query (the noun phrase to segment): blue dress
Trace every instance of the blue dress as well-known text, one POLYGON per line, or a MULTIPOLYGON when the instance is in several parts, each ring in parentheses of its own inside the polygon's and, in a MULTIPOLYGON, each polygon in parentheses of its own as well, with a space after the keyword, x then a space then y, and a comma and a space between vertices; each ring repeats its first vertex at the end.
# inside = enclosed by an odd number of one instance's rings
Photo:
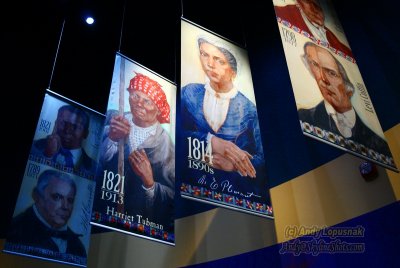
POLYGON ((239 91, 230 101, 226 118, 221 127, 215 132, 208 123, 205 117, 203 109, 204 96, 206 91, 204 84, 192 83, 183 87, 181 93, 181 118, 184 131, 184 149, 189 147, 188 141, 195 138, 206 143, 208 133, 212 134, 225 140, 230 141, 253 156, 252 163, 256 170, 256 178, 243 177, 237 172, 230 172, 214 169, 212 174, 203 172, 189 168, 185 168, 182 177, 182 181, 191 185, 195 185, 228 194, 238 198, 247 198, 255 202, 260 202, 265 203, 268 191, 262 143, 256 107, 250 100, 239 91), (202 176, 204 178, 199 181, 202 176))

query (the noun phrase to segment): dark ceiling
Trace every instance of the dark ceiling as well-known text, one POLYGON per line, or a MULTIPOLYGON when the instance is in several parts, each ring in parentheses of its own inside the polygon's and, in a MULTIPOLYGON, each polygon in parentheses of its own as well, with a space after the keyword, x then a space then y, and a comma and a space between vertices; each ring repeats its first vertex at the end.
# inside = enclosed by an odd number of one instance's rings
POLYGON ((24 4, 16 3, 11 12, 18 15, 20 21, 13 22, 7 34, 6 60, 11 63, 8 78, 12 78, 14 89, 23 88, 26 94, 28 86, 31 100, 40 101, 43 92, 48 86, 52 90, 103 113, 107 99, 107 91, 109 87, 115 54, 118 51, 144 65, 148 63, 150 68, 154 67, 156 72, 164 72, 163 75, 174 81, 175 77, 174 68, 175 32, 170 29, 175 27, 179 11, 173 1, 159 1, 155 7, 153 1, 130 1, 126 0, 100 1, 79 1, 55 0, 51 1, 28 1, 24 4), (95 24, 87 25, 84 21, 85 14, 90 14, 96 19, 95 24))
POLYGON ((5 24, 2 46, 6 64, 7 88, 13 88, 13 93, 24 90, 24 106, 36 109, 30 114, 35 117, 41 106, 31 106, 32 102, 37 103, 41 101, 45 89, 49 87, 53 91, 72 99, 102 113, 105 111, 115 54, 119 52, 176 83, 176 65, 180 18, 183 12, 184 17, 211 29, 238 43, 244 44, 242 17, 235 15, 233 2, 225 0, 219 1, 204 0, 200 2, 187 0, 164 0, 146 1, 124 0, 103 1, 85 0, 54 0, 34 1, 24 0, 15 2, 2 11, 16 16, 13 20, 5 19, 2 28, 5 24), (84 21, 85 14, 92 14, 96 21, 93 25, 87 25, 84 21), (222 19, 229 16, 235 19, 229 20, 222 19))

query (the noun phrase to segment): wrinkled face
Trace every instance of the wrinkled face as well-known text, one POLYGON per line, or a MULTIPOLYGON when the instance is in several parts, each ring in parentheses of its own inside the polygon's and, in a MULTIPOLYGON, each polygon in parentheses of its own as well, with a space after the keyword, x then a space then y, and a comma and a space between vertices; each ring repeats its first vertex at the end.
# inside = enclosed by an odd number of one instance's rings
POLYGON ((309 21, 316 24, 320 26, 324 26, 324 15, 323 10, 319 2, 319 0, 298 0, 298 3, 309 21))
POLYGON ((314 46, 310 46, 306 48, 306 57, 310 67, 312 73, 317 83, 323 98, 327 101, 334 107, 336 111, 341 112, 347 109, 351 95, 351 93, 347 92, 345 86, 344 81, 340 73, 337 65, 332 55, 326 50, 322 48, 314 46))
POLYGON ((73 187, 68 183, 57 178, 53 177, 49 182, 48 186, 45 188, 43 196, 38 196, 35 201, 39 212, 46 221, 54 228, 59 228, 66 225, 72 213, 75 195, 75 191, 73 187))
POLYGON ((154 103, 149 96, 142 92, 135 89, 129 96, 129 100, 131 112, 133 117, 133 120, 135 124, 141 127, 148 127, 155 124, 157 121, 157 117, 160 113, 157 107, 154 103))
MULTIPOLYGON (((224 89, 229 85, 230 86, 234 77, 236 76, 236 73, 234 72, 225 56, 218 48, 211 44, 207 43, 202 43, 200 46, 200 59, 203 70, 210 80, 212 86, 217 83, 218 87, 224 89)), ((215 87, 212 88, 216 89, 215 87)))
POLYGON ((60 136, 61 145, 66 149, 76 149, 81 147, 82 142, 87 136, 87 132, 85 129, 83 119, 78 115, 67 110, 64 110, 58 117, 56 121, 56 133, 60 136))

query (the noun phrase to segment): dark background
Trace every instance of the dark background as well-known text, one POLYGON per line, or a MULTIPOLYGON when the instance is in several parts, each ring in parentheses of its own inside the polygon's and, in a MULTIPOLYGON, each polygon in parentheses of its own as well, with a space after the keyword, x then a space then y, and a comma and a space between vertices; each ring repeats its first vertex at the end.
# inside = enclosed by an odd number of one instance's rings
MULTIPOLYGON (((3 145, 2 152, 0 200, 1 207, 0 238, 4 236, 11 219, 46 88, 84 105, 101 113, 105 113, 116 52, 119 52, 177 84, 179 90, 180 15, 246 48, 249 54, 265 153, 270 186, 276 186, 333 159, 344 152, 303 136, 299 126, 294 99, 274 11, 272 1, 246 0, 238 1, 218 0, 190 1, 165 0, 137 1, 130 0, 94 1, 51 0, 37 1, 24 0, 1 6, 1 75, 3 123, 1 128, 3 145), (92 26, 85 24, 83 16, 87 13, 91 13, 96 21, 92 26)), ((334 6, 342 24, 384 131, 400 123, 400 82, 398 75, 400 59, 397 5, 376 6, 375 1, 364 1, 362 7, 354 1, 336 0, 334 6)), ((177 217, 187 216, 214 207, 178 198, 177 203, 177 217)), ((179 113, 177 124, 179 130, 179 113)), ((179 166, 177 172, 179 182, 179 166)))

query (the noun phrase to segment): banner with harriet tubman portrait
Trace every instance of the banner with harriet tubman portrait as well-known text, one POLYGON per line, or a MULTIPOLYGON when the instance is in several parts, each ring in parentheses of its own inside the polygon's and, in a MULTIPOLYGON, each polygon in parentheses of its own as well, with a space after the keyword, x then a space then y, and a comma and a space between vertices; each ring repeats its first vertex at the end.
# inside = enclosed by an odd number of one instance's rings
POLYGON ((107 108, 106 118, 101 136, 101 142, 99 156, 99 168, 96 177, 96 193, 91 220, 91 224, 109 229, 171 245, 175 245, 174 226, 175 164, 175 117, 176 85, 157 74, 122 55, 117 53, 115 60, 114 70, 107 108))
POLYGON ((265 167, 264 155, 253 85, 248 58, 246 50, 224 38, 186 20, 181 19, 181 125, 183 149, 179 151, 181 178, 180 192, 182 197, 260 216, 272 218, 272 211, 265 167))
POLYGON ((305 135, 323 142, 392 170, 397 170, 393 158, 370 97, 341 25, 329 0, 273 0, 276 15, 296 103, 301 129, 305 135))
POLYGON ((104 120, 104 116, 98 113, 48 90, 45 95, 44 101, 29 155, 10 227, 7 233, 4 252, 79 266, 86 267, 91 231, 90 219, 95 189, 95 177, 97 165, 97 155, 99 144, 98 135, 104 120))

